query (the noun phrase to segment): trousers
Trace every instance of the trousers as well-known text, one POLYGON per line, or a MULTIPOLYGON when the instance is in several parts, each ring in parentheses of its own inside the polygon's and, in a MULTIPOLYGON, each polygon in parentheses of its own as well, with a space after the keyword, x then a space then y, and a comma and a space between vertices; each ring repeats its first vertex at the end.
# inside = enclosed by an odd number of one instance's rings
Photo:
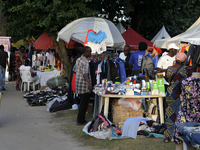
POLYGON ((79 110, 77 118, 77 123, 84 123, 85 121, 85 116, 88 106, 88 104, 90 100, 90 93, 86 93, 82 94, 79 94, 78 96, 80 100, 79 110))
POLYGON ((5 72, 6 68, 5 68, 0 65, 0 88, 1 90, 4 86, 5 88, 5 72))

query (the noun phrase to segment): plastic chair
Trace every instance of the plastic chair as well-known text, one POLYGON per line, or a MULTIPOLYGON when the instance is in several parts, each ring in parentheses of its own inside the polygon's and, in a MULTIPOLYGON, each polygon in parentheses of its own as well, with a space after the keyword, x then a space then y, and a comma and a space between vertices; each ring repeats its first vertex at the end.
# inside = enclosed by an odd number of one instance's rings
POLYGON ((26 70, 20 70, 20 74, 22 81, 21 86, 21 90, 22 92, 22 88, 24 84, 24 91, 26 91, 26 84, 28 88, 27 88, 29 92, 30 90, 30 86, 32 86, 34 91, 35 91, 35 85, 39 83, 38 81, 39 81, 39 77, 38 80, 33 80, 34 79, 31 75, 31 72, 26 70))

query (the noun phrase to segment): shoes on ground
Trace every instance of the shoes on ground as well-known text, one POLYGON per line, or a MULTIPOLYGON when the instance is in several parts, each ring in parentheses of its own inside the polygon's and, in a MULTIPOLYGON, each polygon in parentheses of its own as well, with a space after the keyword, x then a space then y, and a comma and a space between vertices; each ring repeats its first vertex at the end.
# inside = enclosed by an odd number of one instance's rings
POLYGON ((76 126, 86 125, 87 123, 86 119, 84 123, 77 123, 79 122, 75 123, 78 125, 76 126))

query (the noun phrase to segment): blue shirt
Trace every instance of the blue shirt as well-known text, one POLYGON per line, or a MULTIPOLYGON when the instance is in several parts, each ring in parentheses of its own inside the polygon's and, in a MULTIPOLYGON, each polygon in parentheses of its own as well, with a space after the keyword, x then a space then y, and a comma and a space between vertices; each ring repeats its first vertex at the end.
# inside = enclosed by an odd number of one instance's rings
POLYGON ((156 56, 152 58, 152 60, 154 64, 154 69, 153 69, 154 71, 157 67, 158 62, 159 58, 160 57, 156 56))
MULTIPOLYGON (((134 70, 140 70, 140 66, 141 66, 142 59, 145 55, 145 51, 141 51, 139 50, 137 51, 132 53, 129 61, 130 64, 133 64, 132 72, 134 70)), ((148 55, 151 57, 149 54, 148 55)))
POLYGON ((125 80, 126 82, 126 75, 125 64, 121 61, 118 62, 117 60, 118 63, 119 65, 120 81, 122 84, 125 80))

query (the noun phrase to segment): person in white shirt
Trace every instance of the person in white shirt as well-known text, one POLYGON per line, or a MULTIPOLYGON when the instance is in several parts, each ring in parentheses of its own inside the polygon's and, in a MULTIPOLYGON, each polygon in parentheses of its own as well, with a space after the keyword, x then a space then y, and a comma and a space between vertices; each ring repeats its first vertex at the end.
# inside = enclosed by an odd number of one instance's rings
POLYGON ((29 65, 28 67, 29 61, 27 58, 25 61, 25 65, 21 65, 19 69, 21 71, 30 71, 31 75, 31 77, 29 77, 30 80, 36 83, 35 84, 35 85, 39 84, 39 77, 34 75, 34 73, 31 67, 29 65))
POLYGON ((157 67, 156 70, 161 72, 165 72, 169 66, 173 66, 173 64, 175 60, 175 56, 177 53, 179 49, 178 45, 177 47, 175 43, 171 43, 168 47, 169 53, 160 57, 158 61, 157 67))

